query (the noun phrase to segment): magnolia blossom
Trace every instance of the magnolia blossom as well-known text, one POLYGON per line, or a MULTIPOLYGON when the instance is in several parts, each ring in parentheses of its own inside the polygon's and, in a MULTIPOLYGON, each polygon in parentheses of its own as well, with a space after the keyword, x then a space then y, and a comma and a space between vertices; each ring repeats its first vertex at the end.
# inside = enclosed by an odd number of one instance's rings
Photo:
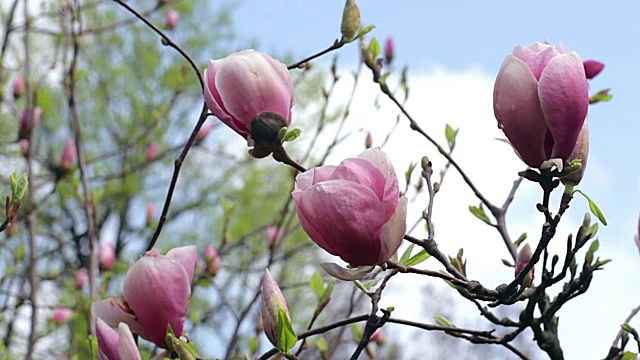
MULTIPOLYGON (((523 247, 518 254, 515 267, 515 278, 521 273, 531 260, 533 254, 531 249, 528 243, 523 246, 523 247)), ((525 277, 522 284, 524 286, 530 286, 533 280, 534 276, 534 269, 533 267, 525 277)))
POLYGON ((98 343, 98 360, 141 360, 141 355, 128 325, 124 323, 118 323, 118 332, 112 328, 100 318, 96 318, 96 332, 98 343))
POLYGON ((105 270, 109 270, 112 268, 115 261, 115 248, 113 244, 108 242, 100 242, 98 250, 98 257, 99 263, 101 268, 105 270))
POLYGON ((584 68, 587 79, 591 79, 598 75, 604 68, 605 64, 599 61, 593 60, 587 60, 583 62, 583 64, 584 68))
POLYGON ((182 334, 191 293, 191 285, 197 261, 196 247, 192 245, 173 249, 163 256, 155 248, 145 253, 137 262, 130 266, 124 282, 124 299, 113 296, 94 302, 92 309, 93 315, 101 319, 114 328, 121 322, 127 323, 132 332, 154 343, 159 347, 163 347, 166 334, 169 324, 178 337, 182 334))
POLYGON ((88 281, 89 276, 87 270, 84 268, 81 269, 75 273, 75 284, 77 289, 79 290, 83 289, 86 284, 88 281))
POLYGON ((64 172, 69 172, 77 161, 77 151, 75 142, 71 139, 69 139, 66 144, 60 159, 60 169, 64 172))
POLYGON ((278 317, 279 310, 284 310, 290 322, 291 318, 287 302, 274 278, 270 273, 268 269, 265 269, 261 291, 262 293, 262 322, 264 329, 266 335, 272 344, 277 347, 278 345, 279 334, 278 317))
POLYGON ((209 244, 207 244, 205 248, 205 260, 207 272, 212 276, 215 276, 222 266, 219 255, 218 254, 214 247, 209 244))
POLYGON ((252 122, 259 114, 268 112, 277 114, 283 119, 287 127, 291 122, 291 111, 294 101, 294 91, 292 78, 285 64, 278 61, 263 53, 252 50, 245 50, 230 55, 225 58, 210 61, 208 67, 204 73, 204 80, 205 84, 204 95, 206 103, 210 111, 220 120, 243 137, 248 139, 251 134, 252 122))
POLYGON ((340 257, 352 266, 374 265, 388 260, 397 250, 405 234, 407 200, 404 196, 400 197, 397 178, 389 158, 378 148, 372 148, 364 152, 356 158, 346 159, 338 166, 323 166, 315 168, 297 176, 294 190, 292 195, 297 205, 297 211, 302 227, 314 242, 330 253, 340 257))
POLYGON ((494 112, 499 125, 522 160, 529 166, 539 168, 546 160, 559 159, 566 162, 573 150, 586 117, 589 99, 585 69, 579 55, 574 51, 566 52, 563 45, 555 46, 539 43, 527 47, 519 46, 515 48, 512 54, 506 57, 498 74, 494 89, 494 112))
POLYGON ((65 323, 70 320, 73 316, 73 312, 70 308, 66 307, 58 307, 54 309, 51 319, 54 323, 59 325, 65 323))
POLYGON ((159 149, 159 145, 156 143, 152 143, 147 149, 145 152, 145 158, 147 161, 151 161, 155 159, 157 157, 159 149))
POLYGON ((179 21, 180 17, 180 13, 177 11, 173 9, 168 9, 166 12, 166 26, 169 30, 173 30, 177 25, 179 21))
POLYGON ((32 129, 36 127, 41 119, 43 110, 39 107, 35 107, 30 109, 25 109, 22 113, 20 120, 19 129, 18 140, 28 140, 30 136, 32 129))
POLYGON ((394 50, 395 46, 394 45, 394 41, 393 37, 389 36, 386 40, 385 42, 384 53, 386 63, 389 64, 391 63, 394 57, 394 50))

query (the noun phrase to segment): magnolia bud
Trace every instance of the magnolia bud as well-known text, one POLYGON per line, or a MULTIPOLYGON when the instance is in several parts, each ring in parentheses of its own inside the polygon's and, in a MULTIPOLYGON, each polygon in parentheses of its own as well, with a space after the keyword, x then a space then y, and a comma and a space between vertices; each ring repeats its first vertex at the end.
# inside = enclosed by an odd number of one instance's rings
POLYGON ((152 202, 150 200, 148 203, 147 201, 146 218, 146 226, 148 227, 152 225, 153 225, 155 216, 155 208, 152 202))
POLYGON ((88 274, 87 269, 83 268, 81 269, 75 273, 75 283, 76 287, 78 290, 82 290, 88 281, 88 274))
POLYGON ((24 139, 28 140, 32 129, 36 127, 40 120, 42 115, 42 109, 39 107, 35 107, 30 110, 26 109, 22 113, 19 126, 19 130, 18 139, 20 140, 24 139), (31 117, 29 120, 29 115, 31 117))
POLYGON ((355 1, 356 0, 346 0, 345 6, 343 12, 342 22, 341 27, 342 41, 350 41, 355 37, 360 26, 361 19, 360 15, 360 11, 355 1))
POLYGON ((172 30, 176 27, 180 18, 180 13, 177 11, 173 9, 168 9, 166 13, 166 25, 167 29, 172 30))
POLYGON ((152 143, 147 149, 145 152, 145 158, 147 161, 151 161, 155 159, 157 156, 159 147, 157 143, 152 143))
POLYGON ((279 336, 280 338, 279 330, 282 326, 279 326, 279 311, 283 309, 290 322, 291 318, 287 302, 275 280, 267 269, 265 269, 262 286, 262 318, 265 334, 273 345, 277 347, 279 336))
POLYGON ((386 39, 385 43, 384 54, 386 63, 389 64, 391 63, 394 57, 394 42, 393 38, 390 36, 386 39))
POLYGON ((213 128, 215 124, 211 122, 205 122, 197 133, 195 139, 196 143, 199 143, 203 141, 207 136, 213 128))
MULTIPOLYGON (((515 271, 515 278, 519 275, 529 263, 532 257, 532 252, 530 247, 528 243, 523 246, 523 247, 518 254, 516 262, 515 271)), ((532 268, 528 274, 527 274, 523 280, 522 285, 526 287, 530 286, 534 278, 534 268, 532 268)))
POLYGON ((267 245, 269 248, 273 248, 277 247, 280 243, 281 239, 278 228, 275 226, 269 226, 266 231, 266 241, 267 245))
POLYGON ((587 79, 591 79, 598 75, 603 69, 605 66, 605 64, 601 62, 594 60, 588 60, 583 62, 583 65, 585 70, 585 74, 587 79))
POLYGON ((589 134, 588 121, 585 119, 582 129, 576 142, 573 150, 567 161, 570 162, 576 159, 581 159, 581 166, 579 170, 570 174, 560 180, 565 184, 568 180, 574 184, 578 184, 582 180, 584 173, 586 169, 589 150, 589 134))
POLYGON ((77 158, 77 151, 75 143, 72 139, 69 139, 66 144, 60 159, 60 167, 61 171, 65 172, 69 172, 73 167, 76 162, 77 158))
POLYGON ((372 137, 371 132, 367 132, 367 134, 365 140, 365 148, 367 149, 371 148, 372 144, 372 137))
POLYGON ((216 250, 212 246, 208 244, 205 248, 205 260, 207 272, 212 276, 215 276, 220 269, 222 265, 221 264, 220 258, 216 250))
POLYGON ((70 308, 66 307, 57 307, 53 312, 51 320, 56 324, 59 325, 65 323, 70 320, 73 316, 73 312, 70 308))
POLYGON ((113 266, 115 259, 115 248, 113 244, 105 242, 100 242, 99 247, 99 263, 101 268, 105 270, 110 270, 113 266))
POLYGON ((14 99, 18 99, 23 96, 25 95, 26 88, 24 79, 21 75, 17 75, 14 81, 13 88, 13 93, 14 99))

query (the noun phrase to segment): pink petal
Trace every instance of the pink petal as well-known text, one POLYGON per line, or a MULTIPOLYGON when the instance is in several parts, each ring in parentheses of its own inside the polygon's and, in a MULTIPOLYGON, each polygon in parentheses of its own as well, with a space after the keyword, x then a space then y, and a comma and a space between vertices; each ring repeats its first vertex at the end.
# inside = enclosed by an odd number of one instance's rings
POLYGON ((366 160, 376 166, 385 177, 386 181, 384 193, 383 202, 391 207, 391 211, 394 211, 399 199, 399 190, 397 176, 392 164, 386 153, 378 148, 373 148, 365 151, 357 157, 366 160))
POLYGON ((117 332, 100 318, 96 318, 96 332, 98 343, 98 360, 121 360, 118 349, 119 336, 117 332))
POLYGON ((122 359, 131 360, 141 360, 141 356, 136 343, 128 326, 124 323, 120 323, 118 326, 118 336, 119 334, 118 350, 119 354, 122 359))
POLYGON ((313 168, 303 173, 296 176, 295 186, 294 193, 299 193, 303 192, 312 186, 320 182, 328 180, 337 167, 330 165, 313 168))
POLYGON ((514 56, 522 60, 530 69, 536 79, 540 78, 541 74, 551 59, 559 55, 559 53, 554 47, 550 45, 543 50, 538 52, 531 51, 527 52, 520 48, 516 48, 518 51, 514 50, 514 56))
POLYGON ((586 60, 588 61, 584 61, 583 65, 585 69, 585 74, 587 79, 591 79, 598 75, 603 69, 605 66, 605 64, 599 61, 593 60, 586 60))
POLYGON ((574 52, 570 52, 556 57, 550 61, 540 77, 538 89, 538 95, 540 99, 540 105, 545 116, 546 122, 554 141, 554 147, 550 158, 559 158, 566 160, 571 153, 581 130, 588 110, 588 87, 581 58, 574 52))
POLYGON ((133 332, 141 336, 145 337, 146 334, 143 327, 131 310, 128 303, 124 299, 113 296, 109 296, 104 299, 95 301, 92 305, 92 314, 97 318, 99 318, 106 322, 110 327, 116 327, 121 322, 127 323, 133 332))
POLYGON ((209 109, 217 118, 242 136, 246 138, 248 137, 250 133, 249 129, 244 124, 235 122, 233 118, 225 108, 216 85, 215 77, 219 67, 224 59, 220 59, 218 60, 211 60, 207 69, 206 68, 204 74, 205 90, 204 88, 205 101, 209 109))
POLYGON ((386 181, 385 176, 370 162, 366 160, 357 158, 351 158, 343 161, 332 174, 330 180, 342 180, 351 181, 362 185, 372 190, 381 202, 383 200, 386 181))
POLYGON ((250 50, 231 55, 222 63, 215 77, 215 86, 220 94, 224 105, 228 112, 238 123, 242 123, 248 130, 254 117, 263 112, 274 112, 280 114, 290 124, 290 111, 293 101, 293 88, 291 78, 286 66, 262 54, 250 50))
POLYGON ((297 200, 299 217, 304 228, 316 243, 332 254, 339 256, 345 261, 354 266, 367 265, 375 265, 379 257, 380 247, 379 235, 382 227, 390 217, 385 216, 385 210, 384 206, 375 193, 367 187, 350 181, 340 180, 331 180, 320 183, 304 192, 297 200), (322 234, 322 238, 316 239, 312 234, 322 234))
POLYGON ((544 149, 545 138, 547 131, 547 125, 538 98, 537 82, 528 66, 521 60, 509 54, 503 63, 496 80, 494 91, 494 112, 499 124, 512 145, 527 165, 537 167, 548 158, 544 149))
POLYGON ((378 262, 383 262, 387 260, 396 253, 396 252, 403 240, 406 230, 406 221, 407 205, 408 201, 406 197, 402 196, 399 201, 396 210, 394 214, 385 225, 381 228, 380 238, 381 248, 378 262))
POLYGON ((190 298, 190 283, 189 276, 183 265, 168 257, 155 254, 150 251, 137 262, 130 267, 124 283, 124 294, 130 307, 144 327, 146 334, 146 338, 162 348, 165 336, 169 323, 177 336, 181 336, 190 298))
POLYGON ((195 244, 187 246, 175 248, 169 251, 166 256, 176 261, 182 265, 187 272, 190 282, 193 280, 196 265, 198 261, 198 256, 195 244))

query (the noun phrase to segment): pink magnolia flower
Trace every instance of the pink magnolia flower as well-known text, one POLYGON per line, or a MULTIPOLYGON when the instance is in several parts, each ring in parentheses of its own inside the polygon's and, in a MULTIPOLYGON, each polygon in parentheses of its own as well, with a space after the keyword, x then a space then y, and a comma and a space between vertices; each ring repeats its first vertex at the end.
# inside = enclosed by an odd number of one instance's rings
POLYGON ((196 143, 199 143, 203 141, 215 126, 215 123, 214 123, 210 121, 209 122, 205 122, 197 133, 195 139, 196 143))
POLYGON ((23 79, 22 75, 17 75, 14 81, 13 86, 13 95, 14 99, 18 99, 23 96, 25 95, 26 89, 24 78, 23 79))
POLYGON ((275 226, 268 226, 266 230, 266 240, 267 246, 271 248, 276 247, 280 244, 281 240, 281 237, 278 228, 275 226))
POLYGON ((117 331, 112 328, 100 318, 96 318, 96 329, 98 344, 98 360, 140 360, 141 356, 130 329, 126 323, 119 323, 117 331))
POLYGON ((18 140, 28 140, 31 132, 38 124, 41 118, 43 110, 39 107, 35 107, 30 110, 31 114, 31 118, 29 120, 29 112, 26 108, 22 113, 19 126, 18 140))
POLYGON ((399 196, 398 181, 392 165, 386 154, 377 147, 367 150, 356 158, 346 159, 338 166, 323 166, 315 168, 297 176, 292 195, 297 205, 297 211, 302 227, 314 242, 330 253, 340 257, 352 266, 374 265, 388 260, 397 250, 405 234, 407 198, 399 196))
POLYGON ((570 181, 575 184, 577 184, 583 179, 584 173, 586 169, 588 156, 589 152, 589 133, 588 122, 586 118, 582 129, 572 152, 567 160, 569 162, 570 162, 576 159, 581 159, 581 167, 578 171, 573 173, 568 176, 561 179, 563 183, 570 181))
POLYGON ((121 322, 127 323, 132 332, 154 343, 160 347, 164 346, 165 335, 170 324, 177 337, 182 334, 191 294, 191 285, 197 261, 196 247, 192 245, 173 249, 163 256, 155 248, 145 253, 137 262, 130 266, 124 282, 124 299, 111 296, 93 303, 92 311, 95 316, 105 321, 108 325, 115 327, 121 322))
POLYGON ((291 317, 287 302, 278 285, 268 269, 265 269, 261 291, 262 293, 262 322, 266 336, 274 346, 278 346, 279 333, 278 332, 279 327, 278 324, 278 314, 280 309, 284 310, 290 322, 291 321, 291 317))
POLYGON ((98 250, 98 256, 100 267, 105 270, 109 270, 112 268, 115 261, 115 248, 113 244, 108 242, 100 242, 98 250))
POLYGON ((566 52, 563 45, 555 46, 535 42, 531 47, 517 46, 511 55, 507 55, 498 74, 494 89, 494 112, 499 125, 522 160, 529 166, 539 168, 546 160, 559 158, 566 161, 571 154, 587 114, 589 97, 586 77, 583 64, 578 54, 574 51, 566 52))
POLYGON ((604 68, 605 64, 599 61, 593 60, 587 60, 583 62, 583 65, 585 70, 585 74, 587 79, 591 79, 598 75, 604 68))
POLYGON ((51 320, 58 325, 65 323, 70 320, 73 316, 73 312, 70 308, 66 307, 58 307, 54 309, 51 320))
POLYGON ((155 208, 153 204, 153 202, 149 201, 147 202, 146 213, 146 226, 150 226, 153 224, 155 216, 155 208))
POLYGON ((204 74, 205 87, 204 92, 205 101, 210 111, 224 123, 245 138, 249 138, 251 134, 251 125, 254 118, 263 112, 271 112, 279 115, 285 120, 287 127, 291 122, 291 111, 294 101, 294 91, 292 79, 286 65, 261 52, 250 50, 245 50, 230 55, 223 59, 211 60, 204 74))
POLYGON ((385 43, 384 54, 386 63, 389 64, 391 63, 394 57, 394 41, 393 37, 389 36, 386 40, 385 43))
POLYGON ((207 244, 205 248, 205 260, 207 272, 212 276, 215 276, 220 269, 222 265, 218 254, 214 247, 209 244, 207 244))
POLYGON ((66 144, 60 159, 60 169, 64 172, 69 172, 73 167, 77 160, 77 151, 75 142, 71 139, 69 139, 66 144))
POLYGON ((145 152, 145 158, 147 161, 151 161, 153 160, 157 157, 158 153, 159 147, 157 143, 152 143, 147 149, 145 152))
POLYGON ((89 279, 88 273, 86 269, 84 268, 81 269, 75 273, 75 284, 77 289, 80 290, 84 288, 89 279))
MULTIPOLYGON (((518 254, 515 267, 515 278, 521 273, 531 260, 533 254, 531 249, 528 243, 523 246, 523 247, 518 254)), ((534 278, 534 267, 525 277, 522 285, 526 287, 530 286, 534 278)))
POLYGON ((179 21, 180 17, 180 13, 177 11, 173 9, 168 9, 166 12, 166 26, 169 30, 173 30, 177 25, 179 21))

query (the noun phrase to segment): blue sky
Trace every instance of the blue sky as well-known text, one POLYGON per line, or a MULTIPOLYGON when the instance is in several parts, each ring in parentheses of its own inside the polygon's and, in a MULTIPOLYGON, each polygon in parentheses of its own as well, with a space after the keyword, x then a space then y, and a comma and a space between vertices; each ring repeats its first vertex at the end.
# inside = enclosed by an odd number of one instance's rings
MULTIPOLYGON (((394 36, 396 47, 396 66, 409 65, 411 85, 423 78, 441 84, 437 69, 445 69, 447 74, 466 74, 470 77, 478 75, 479 87, 487 99, 484 110, 491 106, 487 92, 505 56, 518 44, 529 45, 536 41, 565 42, 567 49, 576 50, 584 60, 596 59, 606 63, 605 70, 590 83, 591 93, 609 87, 614 97, 612 102, 590 106, 591 154, 586 176, 580 188, 595 199, 609 219, 609 226, 600 230, 600 255, 615 260, 601 272, 597 273, 589 293, 568 306, 574 308, 566 313, 559 327, 565 332, 561 340, 569 349, 569 358, 588 357, 603 357, 620 323, 632 308, 640 304, 640 281, 633 276, 640 270, 640 258, 633 241, 640 212, 640 96, 640 48, 637 44, 640 33, 640 3, 631 1, 539 1, 535 2, 501 1, 398 1, 396 7, 383 0, 359 0, 364 24, 376 24, 376 29, 370 34, 382 41, 389 35, 394 36), (571 321, 587 315, 595 320, 591 323, 571 321)), ((261 50, 277 54, 291 53, 298 59, 325 48, 338 36, 343 1, 293 1, 276 0, 244 1, 235 13, 235 24, 241 38, 258 40, 261 50)), ((339 50, 341 65, 354 67, 358 59, 357 46, 352 45, 339 50)), ((523 213, 511 214, 513 229, 528 228, 522 222, 533 214, 527 206, 513 208, 523 213)), ((583 200, 576 197, 568 223, 579 223, 586 208, 583 200)), ((532 201, 539 201, 527 190, 521 195, 532 201)), ((488 126, 496 127, 494 120, 482 118, 488 126)), ((461 162, 467 160, 464 153, 459 153, 461 162)), ((631 324, 640 327, 640 318, 631 324)), ((319 62, 330 62, 330 55, 319 62)), ((398 173, 404 170, 396 165, 398 173)))

